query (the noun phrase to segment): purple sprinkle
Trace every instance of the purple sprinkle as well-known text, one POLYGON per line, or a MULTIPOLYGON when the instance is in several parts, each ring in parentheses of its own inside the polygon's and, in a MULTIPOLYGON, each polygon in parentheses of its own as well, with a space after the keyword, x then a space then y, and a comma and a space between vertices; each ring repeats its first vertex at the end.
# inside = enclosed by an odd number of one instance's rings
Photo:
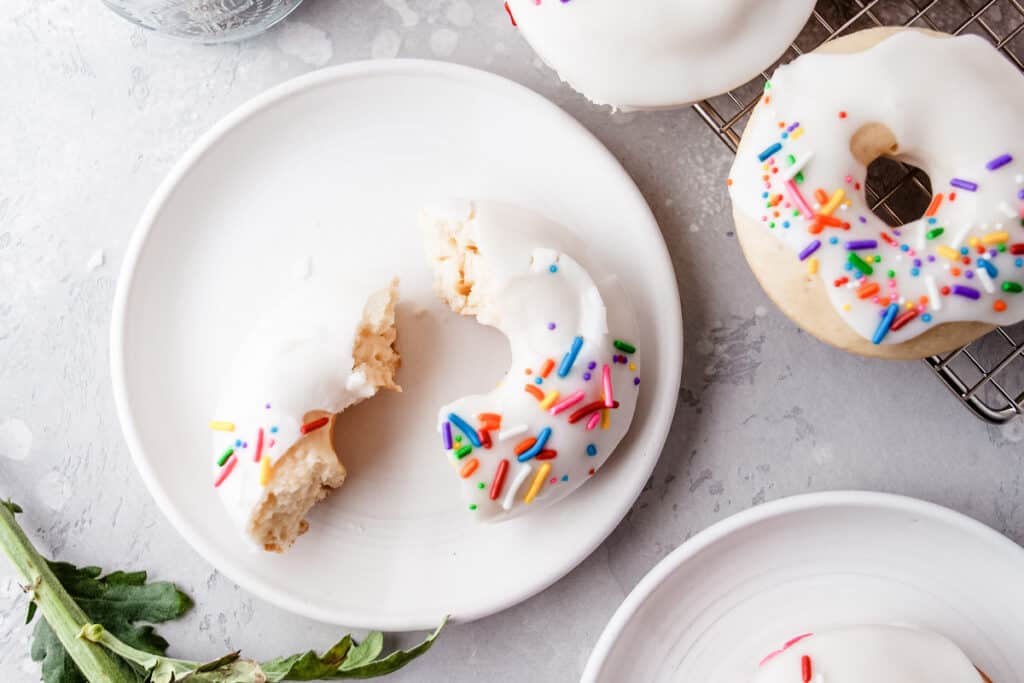
POLYGON ((923 265, 921 259, 915 258, 913 261, 914 266, 919 268, 923 265))
POLYGON ((637 386, 640 384, 640 379, 639 377, 635 377, 633 381, 634 385, 637 386))
POLYGON ((794 123, 792 124, 787 128, 787 132, 792 132, 796 130, 800 125, 799 121, 794 123))
POLYGON ((583 375, 583 379, 586 381, 590 381, 592 377, 591 373, 586 371, 583 375))
POLYGON ((999 252, 995 249, 991 249, 989 252, 990 257, 995 258, 998 256, 999 252))
POLYGON ((596 367, 596 362, 592 361, 588 363, 587 368, 590 370, 594 370, 596 367))
POLYGON ((957 178, 953 178, 950 182, 951 186, 967 191, 974 192, 978 190, 978 184, 973 182, 957 178))
POLYGON ((852 240, 846 242, 846 249, 850 251, 858 250, 871 249, 877 248, 878 244, 876 240, 852 240))
POLYGON ((242 448, 244 449, 247 449, 248 445, 247 441, 243 442, 242 448))
POLYGON ((270 403, 266 403, 265 406, 266 409, 271 409, 271 405, 270 403))
POLYGON ((934 255, 928 255, 927 260, 928 258, 928 262, 935 262, 936 258, 934 255))
POLYGON ((556 328, 556 324, 553 322, 549 322, 548 325, 548 329, 551 330, 555 330, 556 328))
POLYGON ((860 215, 859 220, 862 224, 867 222, 867 220, 865 216, 861 216, 860 215))
POLYGON ((445 421, 442 427, 442 432, 443 442, 445 450, 452 450, 453 445, 452 442, 452 435, 451 426, 449 422, 445 421))
POLYGON ((801 261, 806 259, 818 250, 821 246, 821 240, 815 240, 810 243, 800 252, 798 256, 801 261))
POLYGON ((965 278, 970 279, 974 278, 974 272, 970 270, 966 270, 964 273, 965 278))
POLYGON ((1024 189, 1023 189, 1019 191, 1017 195, 1018 199, 1023 200, 1024 200, 1024 189))
POLYGON ((1003 154, 990 161, 986 164, 986 169, 990 171, 996 170, 1012 162, 1014 158, 1008 154, 1003 154))
POLYGON ((978 290, 970 287, 959 285, 954 285, 951 292, 956 295, 974 300, 979 300, 981 295, 978 290))

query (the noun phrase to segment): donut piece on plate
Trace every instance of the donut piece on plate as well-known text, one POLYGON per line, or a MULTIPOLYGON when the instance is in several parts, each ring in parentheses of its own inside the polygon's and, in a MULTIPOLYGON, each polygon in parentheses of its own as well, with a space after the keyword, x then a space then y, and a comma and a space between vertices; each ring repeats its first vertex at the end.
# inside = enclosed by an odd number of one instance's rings
POLYGON ((787 0, 781 3, 759 0, 508 0, 506 7, 516 25, 540 56, 566 82, 594 102, 625 110, 677 107, 725 92, 750 80, 780 57, 802 29, 814 8, 814 0, 787 0))
POLYGON ((232 520, 251 542, 268 551, 285 552, 308 527, 305 517, 310 508, 343 483, 347 474, 331 439, 336 414, 384 389, 400 390, 394 379, 401 361, 396 348, 395 307, 397 299, 397 279, 383 290, 376 284, 316 275, 293 288, 264 314, 238 351, 214 420, 209 423, 214 432, 213 483, 232 520))
POLYGON ((729 180, 738 237, 749 264, 768 294, 790 318, 813 335, 842 349, 868 356, 897 359, 921 358, 958 348, 1000 324, 1011 324, 1024 318, 1024 134, 1020 111, 1024 110, 1024 76, 991 45, 977 36, 953 37, 914 29, 871 29, 839 39, 776 70, 746 129, 729 180), (872 212, 865 186, 868 165, 880 156, 904 160, 926 171, 935 196, 921 217, 903 225, 890 225, 872 212))
POLYGON ((992 683, 953 642, 936 633, 902 626, 858 626, 799 635, 786 642, 780 649, 767 655, 762 662, 753 683, 866 683, 870 681, 890 681, 902 683, 992 683))
POLYGON ((525 209, 500 203, 455 201, 423 211, 422 219, 438 295, 460 314, 471 315, 505 334, 511 347, 512 365, 499 386, 485 393, 456 399, 439 410, 438 426, 442 450, 461 483, 469 513, 482 520, 499 521, 550 505, 570 494, 597 472, 630 428, 640 387, 641 356, 633 310, 617 278, 602 269, 564 227, 525 209))

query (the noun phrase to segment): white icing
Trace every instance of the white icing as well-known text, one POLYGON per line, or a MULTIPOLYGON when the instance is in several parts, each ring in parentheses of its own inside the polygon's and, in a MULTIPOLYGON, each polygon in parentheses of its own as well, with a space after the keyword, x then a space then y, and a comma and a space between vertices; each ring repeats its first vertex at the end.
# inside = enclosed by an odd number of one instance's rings
POLYGON ((972 320, 1004 325, 1024 318, 1024 295, 1001 291, 1003 281, 1024 281, 1024 272, 1012 253, 983 253, 997 272, 991 293, 979 270, 977 246, 996 247, 982 242, 1007 232, 1007 245, 1023 242, 1019 175, 1024 166, 1020 112, 1024 110, 1024 81, 1018 71, 983 39, 973 36, 947 38, 907 31, 891 36, 868 50, 853 54, 808 54, 777 70, 745 140, 731 172, 731 194, 737 210, 768 228, 797 254, 816 238, 823 244, 813 255, 833 305, 854 330, 868 340, 876 335, 884 308, 876 297, 858 298, 857 270, 848 269, 846 241, 877 240, 877 248, 855 252, 866 260, 876 254, 883 257, 870 277, 881 287, 878 295, 893 298, 901 313, 913 308, 920 314, 900 329, 887 332, 881 343, 903 342, 943 322, 972 320), (890 128, 898 141, 901 158, 923 169, 931 179, 933 191, 946 197, 934 214, 893 230, 871 212, 862 188, 867 169, 850 153, 850 139, 863 125, 879 122, 890 128), (813 221, 791 215, 796 208, 777 177, 786 178, 789 154, 803 164, 804 182, 797 186, 808 203, 814 204, 814 189, 822 188, 829 195, 841 188, 850 204, 833 212, 851 229, 826 228, 815 236, 807 230, 813 221), (941 253, 943 247, 969 250, 970 264, 954 263, 941 253), (957 285, 978 291, 977 301, 953 293, 943 296, 940 289, 957 285), (763 193, 784 195, 777 219, 767 207, 763 193), (954 177, 978 183, 977 193, 950 186, 954 177), (990 171, 985 165, 1007 153, 1014 161, 990 171), (778 142, 783 146, 762 164, 758 156, 778 142), (925 233, 941 226, 945 232, 930 240, 925 233), (886 244, 879 233, 889 235, 898 245, 886 244), (1005 301, 1006 311, 996 311, 995 301, 1005 301), (850 282, 835 287, 834 281, 847 276, 850 282), (894 288, 886 271, 897 271, 894 288))
POLYGON ((802 662, 805 655, 810 661, 812 682, 833 683, 860 683, 888 681, 895 683, 982 683, 983 679, 966 655, 947 638, 931 632, 900 626, 861 626, 821 632, 804 638, 764 662, 753 683, 801 683, 805 681, 802 662))
POLYGON ((470 454, 457 458, 458 449, 470 440, 452 423, 452 436, 462 436, 462 442, 443 452, 458 476, 465 464, 476 457, 480 465, 470 477, 460 479, 466 504, 477 518, 492 521, 505 519, 555 503, 583 484, 607 460, 630 426, 639 391, 640 349, 628 355, 612 345, 617 338, 637 346, 637 328, 633 311, 619 281, 590 260, 586 250, 563 227, 525 209, 491 202, 458 203, 425 210, 423 222, 428 231, 437 231, 427 242, 436 245, 435 237, 446 239, 445 222, 459 224, 477 247, 481 264, 475 273, 478 283, 483 282, 490 299, 477 318, 507 335, 513 362, 499 386, 488 393, 460 398, 439 410, 439 431, 454 413, 479 430, 481 413, 501 414, 501 427, 489 431, 492 448, 475 447, 470 454), (602 398, 602 368, 606 363, 610 370, 614 399, 620 407, 608 411, 608 426, 587 430, 587 418, 570 425, 568 419, 576 410, 602 398), (558 451, 555 459, 519 461, 514 448, 526 438, 535 438, 546 428, 553 430, 544 448, 558 451), (558 390, 560 401, 581 390, 585 395, 579 402, 555 416, 540 407, 540 401, 525 390, 527 384, 545 392, 558 390), (578 355, 566 377, 559 377, 559 368, 577 337, 583 338, 578 355), (491 499, 492 486, 501 460, 509 462, 501 490, 491 499), (551 466, 531 504, 524 501, 545 464, 551 466), (552 359, 555 365, 546 379, 535 384, 546 359, 552 359), (613 362, 613 356, 626 356, 626 362, 613 362))
POLYGON ((297 283, 272 302, 242 342, 223 386, 224 390, 212 420, 234 424, 234 431, 213 431, 213 481, 224 471, 216 462, 227 448, 235 448, 236 466, 216 489, 233 522, 245 533, 253 511, 266 489, 260 482, 261 463, 254 461, 260 428, 263 432, 262 456, 272 464, 302 437, 300 430, 311 411, 338 412, 374 394, 376 390, 360 372, 353 372, 352 348, 368 297, 381 288, 381 283, 347 281, 320 269, 307 279, 297 283))
POLYGON ((677 106, 709 97, 745 83, 781 55, 804 26, 814 6, 814 0, 788 0, 784 3, 757 0, 614 0, 509 0, 508 7, 521 31, 543 60, 558 72, 561 78, 593 101, 625 109, 644 109, 677 106))

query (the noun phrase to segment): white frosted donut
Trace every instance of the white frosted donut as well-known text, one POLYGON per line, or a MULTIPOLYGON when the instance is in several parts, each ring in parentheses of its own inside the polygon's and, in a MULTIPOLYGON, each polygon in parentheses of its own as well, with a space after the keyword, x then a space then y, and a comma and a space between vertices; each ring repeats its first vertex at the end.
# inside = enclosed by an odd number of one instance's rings
POLYGON ((768 655, 762 662, 753 683, 861 683, 888 681, 903 683, 983 683, 987 680, 957 646, 945 637, 931 632, 900 626, 858 626, 802 635, 792 639, 779 650, 768 655))
POLYGON ((637 328, 633 310, 618 280, 589 259, 585 249, 560 226, 526 209, 490 202, 452 202, 444 206, 425 210, 422 219, 439 295, 459 313, 470 315, 506 334, 511 347, 512 365, 500 385, 487 393, 459 398, 439 410, 439 428, 444 454, 461 480, 465 501, 472 514, 482 520, 502 520, 552 504, 575 490, 600 468, 629 429, 639 390, 640 352, 635 348, 637 328))
POLYGON ((213 431, 213 483, 229 517, 249 541, 268 550, 284 551, 307 527, 304 517, 309 508, 344 481, 346 472, 330 442, 333 415, 375 394, 381 388, 398 389, 392 380, 400 359, 393 349, 396 284, 381 291, 378 282, 351 281, 329 273, 318 273, 290 288, 271 304, 242 341, 224 385, 223 393, 209 426, 213 431))
POLYGON ((952 37, 912 30, 877 29, 854 34, 777 70, 746 131, 730 177, 738 233, 749 262, 771 297, 805 329, 837 346, 860 353, 888 357, 919 357, 954 348, 980 335, 992 324, 1008 324, 1024 319, 1024 228, 1024 142, 1020 112, 1024 110, 1024 77, 986 41, 974 36, 952 37), (891 227, 871 212, 863 187, 868 164, 884 154, 919 166, 929 175, 935 196, 924 217, 900 227, 891 227))
POLYGON ((507 0, 506 9, 538 54, 562 79, 596 103, 624 109, 649 109, 679 106, 719 94, 748 81, 781 56, 805 24, 814 6, 814 0, 787 0, 783 3, 749 0, 507 0))

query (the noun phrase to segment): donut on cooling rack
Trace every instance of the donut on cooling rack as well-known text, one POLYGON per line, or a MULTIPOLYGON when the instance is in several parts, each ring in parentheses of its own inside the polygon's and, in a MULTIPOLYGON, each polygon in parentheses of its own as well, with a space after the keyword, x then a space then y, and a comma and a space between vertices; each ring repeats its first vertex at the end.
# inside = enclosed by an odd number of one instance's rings
POLYGON ((761 663, 753 683, 865 683, 869 681, 889 681, 901 683, 992 683, 952 641, 932 632, 901 626, 857 626, 801 635, 790 640, 780 649, 768 655, 761 663))
POLYGON ((870 29, 837 39, 777 70, 747 125, 729 180, 738 236, 748 262, 767 293, 792 320, 819 339, 857 354, 894 359, 921 358, 963 346, 996 326, 1024 319, 1024 94, 1024 78, 992 45, 975 36, 954 37, 913 29, 870 29), (870 210, 864 188, 868 165, 882 155, 909 162, 929 174, 934 195, 923 217, 892 228, 870 210))
POLYGON ((787 0, 783 3, 758 0, 692 0, 670 2, 661 0, 510 0, 505 4, 511 18, 542 59, 557 72, 562 79, 594 102, 626 110, 664 108, 688 104, 723 92, 748 81, 779 58, 804 26, 814 7, 814 0, 787 0))

